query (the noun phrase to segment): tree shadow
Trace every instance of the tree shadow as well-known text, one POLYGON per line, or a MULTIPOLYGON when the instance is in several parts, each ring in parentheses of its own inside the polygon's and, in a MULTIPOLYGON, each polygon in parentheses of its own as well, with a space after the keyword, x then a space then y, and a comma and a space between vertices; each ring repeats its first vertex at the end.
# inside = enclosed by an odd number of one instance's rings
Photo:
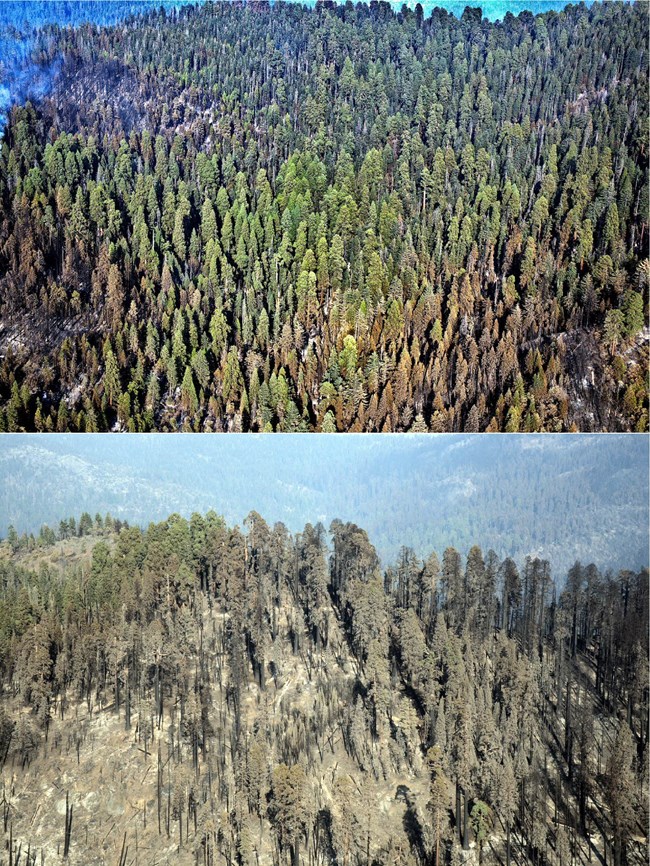
POLYGON ((417 813, 415 798, 407 785, 399 784, 396 790, 395 799, 404 802, 406 807, 403 818, 403 827, 411 849, 416 856, 419 863, 424 864, 427 862, 424 838, 423 828, 417 813))

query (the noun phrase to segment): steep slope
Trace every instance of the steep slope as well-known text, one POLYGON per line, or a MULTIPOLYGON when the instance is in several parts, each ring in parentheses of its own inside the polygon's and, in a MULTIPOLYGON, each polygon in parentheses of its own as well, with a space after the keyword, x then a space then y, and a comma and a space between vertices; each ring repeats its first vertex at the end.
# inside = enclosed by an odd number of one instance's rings
POLYGON ((294 538, 252 513, 244 534, 227 528, 213 513, 188 523, 175 516, 143 533, 133 528, 86 538, 87 550, 56 544, 49 554, 5 550, 0 565, 0 749, 5 843, 12 863, 127 864, 305 864, 397 866, 507 860, 516 845, 519 862, 562 864, 570 851, 580 865, 612 844, 616 863, 643 864, 648 804, 643 778, 647 740, 648 572, 604 577, 592 568, 575 568, 560 598, 551 593, 547 563, 529 561, 520 572, 473 547, 464 563, 454 550, 421 566, 405 557, 395 571, 380 572, 374 550, 360 527, 334 522, 329 564, 321 531, 309 525, 294 538))

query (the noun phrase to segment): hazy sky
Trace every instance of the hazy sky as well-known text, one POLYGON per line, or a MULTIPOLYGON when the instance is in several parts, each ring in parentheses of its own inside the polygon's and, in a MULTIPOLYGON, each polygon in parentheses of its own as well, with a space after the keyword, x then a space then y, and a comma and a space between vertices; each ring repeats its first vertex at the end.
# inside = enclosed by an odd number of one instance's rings
POLYGON ((327 527, 333 518, 353 521, 366 528, 385 561, 393 560, 402 544, 414 547, 420 555, 452 545, 464 551, 475 542, 504 556, 542 555, 562 571, 577 558, 610 567, 640 567, 648 562, 648 437, 644 435, 375 435, 211 435, 207 434, 79 435, 26 434, 0 436, 0 534, 12 523, 19 531, 37 531, 44 522, 56 527, 61 518, 99 510, 144 525, 176 511, 185 515, 213 508, 231 523, 240 523, 251 510, 256 510, 270 523, 281 520, 294 532, 320 520, 327 527))
MULTIPOLYGON (((8 20, 19 25, 25 22, 57 22, 78 24, 86 20, 94 20, 98 23, 112 23, 131 13, 135 6, 140 6, 145 10, 150 7, 191 5, 198 0, 103 0, 99 8, 81 0, 1 0, 0 5, 0 23, 8 20)), ((419 0, 427 15, 434 7, 441 7, 460 16, 466 6, 480 7, 485 17, 495 20, 501 18, 508 12, 516 15, 525 10, 529 10, 536 14, 552 10, 559 11, 567 4, 567 0, 419 0)), ((417 0, 389 0, 393 6, 399 9, 404 4, 414 9, 417 0)), ((308 6, 315 5, 316 0, 294 0, 308 6)), ((591 6, 594 0, 587 0, 586 5, 591 6)))

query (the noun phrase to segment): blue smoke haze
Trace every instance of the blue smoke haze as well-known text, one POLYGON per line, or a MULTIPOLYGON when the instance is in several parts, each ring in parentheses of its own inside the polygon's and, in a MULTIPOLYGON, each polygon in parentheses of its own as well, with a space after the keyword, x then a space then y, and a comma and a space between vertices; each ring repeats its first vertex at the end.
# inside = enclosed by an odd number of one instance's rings
POLYGON ((12 523, 18 532, 37 532, 43 522, 57 528, 60 519, 100 511, 145 526, 176 511, 186 516, 213 508, 231 524, 240 523, 253 508, 271 524, 279 519, 293 532, 302 531, 306 522, 329 524, 333 518, 354 522, 366 529, 385 565, 395 562, 401 545, 412 546, 420 557, 452 545, 465 554, 473 543, 522 562, 527 553, 550 559, 554 576, 562 579, 576 559, 605 568, 638 568, 649 563, 648 437, 643 435, 524 434, 520 435, 402 434, 389 435, 263 434, 91 434, 25 434, 0 435, 0 539, 12 523))

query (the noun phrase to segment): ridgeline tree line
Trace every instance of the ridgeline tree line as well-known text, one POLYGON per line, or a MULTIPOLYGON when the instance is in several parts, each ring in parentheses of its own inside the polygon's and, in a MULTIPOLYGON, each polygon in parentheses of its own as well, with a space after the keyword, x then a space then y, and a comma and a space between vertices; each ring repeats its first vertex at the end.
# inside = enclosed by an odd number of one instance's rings
POLYGON ((528 557, 522 566, 473 546, 465 558, 453 547, 420 561, 407 547, 385 571, 363 529, 334 520, 329 530, 309 524, 295 537, 252 512, 240 530, 211 512, 138 528, 91 520, 85 555, 35 563, 8 538, 0 564, 0 734, 5 842, 11 865, 24 853, 48 865, 53 848, 74 864, 102 862, 112 832, 121 862, 160 862, 198 864, 345 864, 349 866, 438 866, 468 862, 573 864, 595 859, 614 866, 645 862, 648 811, 648 571, 602 574, 596 566, 576 562, 561 584, 554 580, 547 561, 528 557), (133 811, 117 808, 106 757, 91 810, 79 792, 103 737, 121 776, 131 771, 144 793, 121 793, 133 811), (34 823, 39 804, 25 793, 35 787, 64 798, 47 827, 34 823))
POLYGON ((257 2, 212 4, 147 14, 114 27, 45 28, 36 36, 31 58, 55 78, 48 98, 13 109, 0 150, 0 421, 6 430, 488 430, 645 429, 647 425, 647 345, 635 339, 645 324, 648 280, 648 92, 647 9, 614 1, 490 23, 470 8, 459 19, 437 8, 427 20, 420 9, 395 11, 386 3, 305 6, 257 2))

